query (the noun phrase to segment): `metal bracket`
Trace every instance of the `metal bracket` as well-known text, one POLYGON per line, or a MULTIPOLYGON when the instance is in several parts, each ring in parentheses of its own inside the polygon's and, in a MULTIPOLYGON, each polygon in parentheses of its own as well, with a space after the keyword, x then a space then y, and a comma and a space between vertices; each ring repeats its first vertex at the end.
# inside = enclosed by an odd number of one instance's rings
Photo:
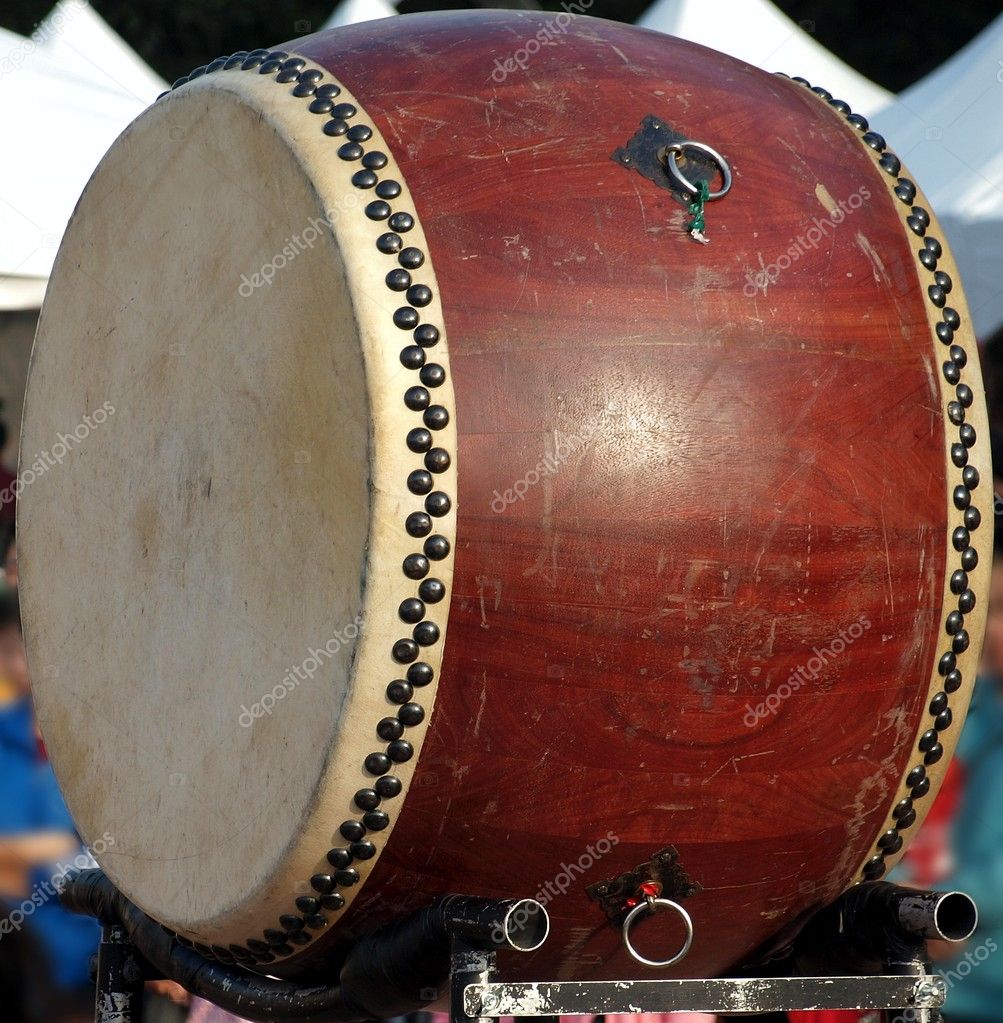
MULTIPOLYGON (((611 155, 611 159, 625 167, 636 171, 659 187, 669 192, 681 203, 689 203, 693 195, 669 173, 659 157, 659 151, 672 144, 687 143, 689 137, 666 124, 664 120, 650 113, 644 117, 638 130, 624 145, 617 148, 611 155)), ((689 183, 694 184, 704 181, 710 185, 720 172, 718 166, 712 158, 692 148, 688 148, 679 156, 678 169, 689 183)))
MULTIPOLYGON (((603 981, 501 982, 497 968, 497 951, 532 953, 544 943, 549 929, 545 907, 531 899, 496 901, 448 895, 416 915, 411 926, 431 940, 437 989, 420 993, 416 1004, 425 1005, 436 995, 445 965, 440 956, 444 939, 450 940, 449 984, 451 1023, 490 1023, 502 1016, 525 1017, 692 1011, 718 1014, 767 1014, 820 1009, 909 1010, 912 1023, 937 1023, 946 995, 945 980, 930 974, 924 963, 923 941, 927 936, 961 941, 975 929, 975 903, 960 893, 917 892, 874 881, 851 890, 817 916, 816 941, 841 975, 603 981), (886 949, 877 966, 887 972, 861 975, 850 973, 863 967, 842 965, 832 935, 832 913, 848 933, 865 930, 864 952, 886 949), (904 940, 914 935, 915 947, 904 940)), ((398 1015, 402 1005, 410 1011, 416 1000, 403 980, 387 995, 394 972, 366 974, 362 967, 344 966, 335 985, 305 987, 213 964, 196 953, 161 940, 157 926, 117 892, 99 870, 73 877, 62 894, 64 904, 82 912, 102 907, 104 927, 97 968, 96 1020, 100 1023, 139 1023, 142 1018, 142 982, 149 968, 169 977, 199 978, 199 992, 250 1019, 335 1019, 355 1023, 398 1015), (130 930, 114 917, 128 917, 130 930), (146 944, 136 936, 157 936, 146 944)), ((372 960, 376 944, 362 942, 350 953, 364 966, 372 960)), ((412 930, 406 930, 405 953, 413 958, 412 930)), ((788 973, 797 971, 797 956, 784 968, 788 973)))
POLYGON ((467 1023, 471 1019, 576 1014, 617 1014, 681 1012, 724 1013, 773 1013, 797 1010, 873 1009, 913 1009, 916 1021, 931 1020, 946 998, 946 985, 942 978, 933 975, 891 976, 744 978, 707 980, 656 980, 514 983, 482 981, 462 985, 462 1012, 453 1011, 453 1023, 467 1023))
MULTIPOLYGON (((913 1023, 938 1023, 947 992, 945 980, 930 973, 921 958, 903 959, 895 969, 886 964, 884 973, 817 976, 742 977, 713 979, 658 979, 607 981, 550 981, 507 983, 498 978, 496 949, 453 932, 451 943, 450 972, 450 1023, 492 1023, 505 1015, 516 1018, 684 1012, 715 1014, 780 1014, 792 1011, 831 1010, 908 1010, 913 1023)), ((874 900, 898 898, 901 890, 885 885, 870 895, 874 900)), ((931 914, 927 911, 920 924, 926 928, 931 914)), ((663 863, 673 863, 671 855, 663 863)))
POLYGON ((659 886, 659 895, 677 901, 682 901, 700 891, 700 886, 689 876, 680 863, 677 849, 670 845, 655 853, 649 860, 615 878, 592 884, 584 889, 591 900, 598 902, 601 909, 615 925, 620 925, 626 915, 625 902, 637 893, 643 883, 654 882, 659 886))

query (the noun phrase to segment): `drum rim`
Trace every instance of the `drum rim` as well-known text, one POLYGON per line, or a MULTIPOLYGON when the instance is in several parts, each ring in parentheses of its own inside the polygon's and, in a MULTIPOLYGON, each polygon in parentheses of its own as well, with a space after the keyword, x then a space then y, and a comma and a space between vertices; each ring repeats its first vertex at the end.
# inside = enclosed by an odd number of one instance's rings
MULTIPOLYGON (((258 903, 189 926, 179 920, 162 921, 183 940, 221 958, 261 965, 300 954, 309 940, 342 915, 365 885, 400 815, 432 712, 448 622, 456 528, 456 426, 447 337, 433 261, 412 196, 391 147, 357 97, 326 69, 292 53, 274 52, 207 74, 204 68, 176 86, 142 117, 161 116, 174 103, 200 101, 203 93, 224 91, 251 108, 282 138, 303 169, 328 214, 335 243, 342 256, 361 343, 370 410, 370 540, 362 602, 366 623, 358 638, 346 705, 353 692, 364 689, 364 702, 381 712, 361 728, 351 713, 343 713, 332 733, 331 750, 310 804, 322 816, 291 840, 272 877, 289 871, 289 847, 299 844, 315 850, 313 872, 290 882, 287 891, 272 893, 268 904, 281 910, 273 914, 258 903), (375 197, 365 176, 359 176, 363 146, 323 131, 326 119, 311 108, 315 100, 292 94, 296 82, 282 79, 282 69, 314 72, 318 83, 338 86, 337 101, 351 127, 365 129, 365 152, 379 153, 387 159, 379 171, 380 180, 396 181, 400 191, 391 204, 375 197), (441 582, 441 592, 433 603, 430 597, 419 622, 406 620, 397 608, 430 576, 441 582), (403 293, 387 276, 394 268, 405 267, 397 252, 422 255, 411 286, 426 286, 428 294, 403 293), (405 349, 420 346, 444 372, 428 389, 418 384, 420 367, 405 361, 405 349), (392 699, 382 693, 396 678, 415 675, 413 699, 392 699), (434 439, 435 462, 411 443, 411 434, 425 422, 434 439), (396 712, 403 736, 387 741, 376 730, 396 712), (437 503, 433 512, 423 480, 419 486, 410 479, 415 472, 431 478, 437 503), (411 530, 408 517, 415 512, 431 518, 430 530, 411 530), (401 242, 394 250, 379 240, 393 232, 401 242), (323 907, 307 913, 301 906, 305 895, 323 907), (366 841, 368 856, 355 855, 352 847, 366 841), (429 623, 436 633, 416 631, 429 623)), ((143 907, 145 894, 125 884, 122 891, 143 907)))
POLYGON ((923 295, 937 384, 944 427, 946 489, 945 576, 938 625, 940 639, 930 672, 931 679, 911 744, 908 764, 888 804, 884 825, 872 840, 866 858, 855 868, 853 884, 881 878, 899 861, 928 814, 950 764, 967 713, 978 668, 986 622, 993 543, 992 471, 988 418, 976 340, 961 279, 946 236, 928 200, 900 160, 864 118, 853 114, 847 103, 797 77, 790 83, 809 103, 820 103, 840 124, 845 134, 868 154, 911 243, 918 292, 923 295), (981 517, 980 526, 970 528, 970 549, 977 553, 977 566, 967 571, 968 587, 976 596, 975 608, 963 613, 963 626, 972 639, 965 650, 955 653, 947 619, 958 609, 958 596, 951 588, 951 576, 961 568, 962 553, 953 544, 953 532, 964 524, 964 507, 955 503, 955 491, 960 487, 981 517), (974 467, 979 474, 975 486, 968 487, 962 477, 963 469, 952 460, 952 445, 958 444, 959 423, 951 421, 950 405, 959 403, 947 387, 970 387, 972 398, 962 420, 975 427, 975 441, 967 449, 966 467, 974 467), (952 689, 945 685, 947 671, 941 669, 948 652, 954 659, 962 681, 952 689), (961 320, 947 341, 941 309, 953 308, 961 320), (957 367, 957 379, 951 381, 953 356, 940 365, 953 346, 961 347, 968 361, 957 367), (938 253, 930 267, 919 258, 925 250, 938 253), (948 275, 949 288, 940 290, 941 273, 948 275), (940 717, 947 709, 951 717, 940 717))

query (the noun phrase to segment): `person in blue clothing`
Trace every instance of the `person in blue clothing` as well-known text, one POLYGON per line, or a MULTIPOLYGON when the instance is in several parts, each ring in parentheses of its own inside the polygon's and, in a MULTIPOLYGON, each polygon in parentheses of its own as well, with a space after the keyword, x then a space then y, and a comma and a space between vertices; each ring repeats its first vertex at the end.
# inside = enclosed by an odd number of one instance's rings
POLYGON ((956 752, 966 776, 952 831, 953 868, 949 877, 936 886, 945 890, 960 890, 974 897, 979 909, 979 927, 960 954, 938 966, 949 987, 944 1014, 948 1023, 997 1023, 1003 1016, 1003 529, 997 524, 981 675, 974 689, 970 710, 956 752))
POLYGON ((36 733, 15 592, 4 591, 0 593, 0 904, 0 1002, 3 1021, 62 1023, 93 1018, 93 995, 89 974, 89 961, 100 939, 97 921, 67 912, 58 902, 58 885, 69 868, 88 864, 90 857, 84 855, 50 767, 41 752, 36 733))

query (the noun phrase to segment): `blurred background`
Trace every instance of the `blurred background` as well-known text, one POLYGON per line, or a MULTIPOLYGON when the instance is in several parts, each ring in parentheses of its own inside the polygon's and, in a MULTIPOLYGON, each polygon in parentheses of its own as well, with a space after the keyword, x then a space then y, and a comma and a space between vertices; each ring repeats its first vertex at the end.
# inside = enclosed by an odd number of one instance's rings
MULTIPOLYGON (((343 24, 424 11, 480 6, 576 12, 633 23, 702 43, 768 70, 803 76, 849 103, 883 134, 927 193, 954 250, 963 277, 982 354, 992 424, 1003 424, 1003 8, 1000 2, 916 0, 907 5, 843 0, 605 0, 457 3, 426 0, 244 0, 240 4, 213 0, 5 0, 0 8, 0 122, 4 149, 0 169, 0 813, 0 1019, 7 1023, 66 1023, 94 1018, 87 966, 97 942, 97 924, 62 912, 55 897, 59 876, 91 861, 75 834, 34 726, 18 613, 16 550, 13 529, 17 434, 31 342, 53 260, 76 199, 104 152, 124 127, 177 78, 219 55, 264 46, 343 24)), ((943 952, 950 991, 948 1019, 963 1023, 1003 1020, 1003 836, 1003 609, 1003 569, 996 558, 983 679, 948 782, 899 875, 921 885, 955 884, 978 899, 984 920, 962 966, 956 950, 943 952)), ((148 1023, 163 1023, 230 1018, 189 1000, 179 988, 164 983, 149 991, 148 1023)), ((995 462, 1003 463, 1003 449, 993 428, 995 462)))

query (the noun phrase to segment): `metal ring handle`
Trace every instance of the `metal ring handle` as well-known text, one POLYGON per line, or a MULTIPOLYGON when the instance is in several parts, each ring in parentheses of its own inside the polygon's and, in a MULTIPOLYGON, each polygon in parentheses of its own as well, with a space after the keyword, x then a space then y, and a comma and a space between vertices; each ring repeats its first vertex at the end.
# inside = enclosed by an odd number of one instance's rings
POLYGON ((648 896, 631 910, 624 920, 622 927, 623 940, 630 955, 641 964, 653 967, 667 967, 677 962, 686 956, 690 949, 694 938, 694 930, 691 917, 681 905, 671 900, 648 896), (669 959, 658 961, 646 958, 637 951, 630 941, 630 929, 640 914, 648 909, 654 912, 656 906, 664 906, 675 910, 682 917, 686 930, 686 938, 680 950, 669 959))
POLYGON ((732 176, 730 166, 722 155, 711 147, 696 141, 673 142, 664 147, 666 169, 689 195, 697 195, 699 191, 698 187, 688 180, 682 173, 675 158, 669 154, 682 154, 687 149, 699 151, 715 162, 722 177, 722 187, 717 191, 709 192, 708 201, 719 199, 728 193, 732 185, 732 176))

